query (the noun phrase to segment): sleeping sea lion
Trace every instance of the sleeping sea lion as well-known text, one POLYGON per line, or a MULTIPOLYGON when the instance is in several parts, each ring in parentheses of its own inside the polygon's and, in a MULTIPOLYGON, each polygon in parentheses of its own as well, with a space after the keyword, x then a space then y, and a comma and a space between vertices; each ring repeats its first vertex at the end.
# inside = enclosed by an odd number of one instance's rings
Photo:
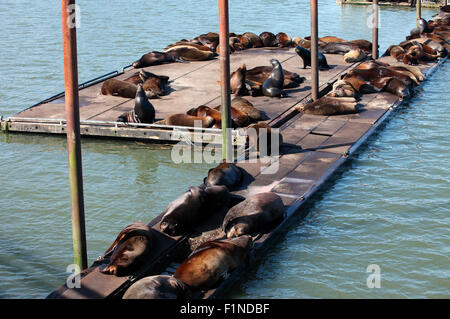
POLYGON ((409 88, 404 82, 397 78, 393 77, 389 81, 385 87, 384 86, 384 91, 389 92, 397 96, 401 99, 404 99, 409 97, 411 93, 410 89, 409 88))
POLYGON ((258 48, 263 46, 263 45, 259 36, 251 32, 245 32, 246 33, 243 33, 241 39, 240 37, 240 42, 242 43, 244 47, 249 48, 258 48))
POLYGON ((215 122, 213 126, 215 128, 221 128, 221 119, 222 115, 221 112, 204 105, 202 105, 195 108, 188 110, 186 114, 193 116, 201 117, 205 117, 209 116, 214 118, 215 122))
MULTIPOLYGON (((300 46, 296 46, 295 51, 302 59, 303 61, 303 67, 305 70, 307 66, 311 66, 311 54, 310 50, 307 49, 300 46)), ((318 52, 318 64, 319 70, 325 70, 330 69, 330 68, 327 62, 325 55, 320 52, 318 52)))
POLYGON ((174 277, 180 280, 192 289, 207 289, 211 288, 218 283, 218 281, 240 265, 245 262, 249 250, 251 249, 253 242, 251 236, 241 236, 237 238, 211 241, 204 243, 197 248, 176 270, 174 277))
POLYGON ((357 104, 355 99, 351 97, 342 97, 336 98, 328 96, 324 96, 313 102, 303 105, 296 106, 295 109, 301 112, 306 114, 323 115, 331 116, 332 115, 336 115, 356 113, 358 112, 357 108, 357 104))
POLYGON ((121 231, 112 245, 107 250, 104 255, 112 252, 109 264, 101 272, 109 274, 118 275, 127 274, 135 270, 140 266, 142 261, 149 252, 153 244, 152 241, 153 239, 150 227, 140 222, 136 222, 130 225, 129 225, 121 231))
POLYGON ((350 84, 343 80, 338 80, 333 84, 333 88, 331 92, 327 94, 327 96, 336 97, 352 97, 356 99, 360 96, 359 95, 354 88, 350 84))
POLYGON ((327 36, 319 38, 319 40, 327 43, 332 42, 348 42, 345 40, 337 37, 331 36, 327 36))
MULTIPOLYGON (((240 110, 234 107, 232 102, 230 107, 231 115, 230 113, 233 127, 244 127, 249 124, 250 119, 248 115, 240 110)), ((220 113, 222 112, 221 105, 217 105, 214 109, 218 111, 220 113)))
POLYGON ((244 174, 243 169, 233 163, 228 163, 223 161, 217 166, 209 170, 207 175, 204 179, 204 185, 209 187, 211 186, 222 185, 226 186, 229 190, 233 190, 241 186, 242 179, 244 174))
POLYGON ((204 51, 199 49, 195 47, 183 46, 177 46, 170 49, 170 50, 165 53, 169 54, 173 54, 176 55, 180 58, 185 61, 202 61, 209 60, 218 55, 214 52, 210 51, 204 51))
POLYGON ((285 209, 284 205, 280 197, 274 193, 270 192, 266 192, 247 197, 246 199, 229 210, 224 219, 222 226, 222 230, 227 234, 227 238, 237 237, 243 235, 252 235, 257 234, 265 229, 269 225, 277 221, 281 221, 284 215, 285 209))
POLYGON ((247 115, 252 121, 257 121, 264 120, 264 116, 262 115, 261 111, 254 107, 253 104, 246 99, 241 97, 234 97, 231 101, 231 107, 240 111, 247 115))
MULTIPOLYGON (((135 98, 137 91, 138 86, 132 83, 112 78, 103 82, 101 89, 101 94, 106 95, 118 96, 125 98, 135 98)), ((158 95, 154 92, 150 90, 146 90, 145 95, 149 98, 158 98, 158 95)))
POLYGON ((366 53, 370 53, 372 50, 372 44, 370 41, 362 39, 357 39, 359 40, 352 40, 347 42, 352 45, 353 45, 362 50, 366 52, 366 53))
POLYGON ((349 63, 353 63, 358 62, 366 58, 366 55, 362 49, 358 48, 357 49, 347 52, 344 56, 344 62, 349 63))
POLYGON ((292 43, 296 45, 300 46, 307 49, 310 49, 311 45, 310 40, 307 40, 297 36, 292 39, 292 43))
POLYGON ((291 40, 290 36, 283 32, 279 32, 276 36, 277 41, 278 45, 278 47, 282 48, 285 47, 289 47, 291 44, 291 40))
MULTIPOLYGON (((270 75, 274 67, 266 66, 258 66, 253 68, 246 71, 245 80, 253 82, 259 84, 257 85, 262 85, 267 79, 270 75)), ((298 86, 305 81, 305 77, 300 77, 297 73, 291 72, 287 70, 283 70, 284 72, 284 77, 283 88, 294 88, 298 86)))
POLYGON ((262 32, 259 36, 262 42, 262 45, 265 47, 276 47, 278 44, 277 38, 273 33, 269 32, 262 32))
POLYGON ((223 185, 215 185, 205 187, 191 186, 189 190, 181 195, 167 206, 163 213, 163 216, 160 223, 160 227, 161 231, 171 236, 176 236, 186 231, 191 229, 204 219, 225 207, 231 207, 244 199, 239 196, 230 194, 228 188, 223 185))
POLYGON ((319 43, 319 49, 322 53, 327 54, 342 54, 342 55, 356 48, 357 46, 353 44, 346 42, 330 42, 328 43, 319 43))
POLYGON ((274 97, 283 97, 288 96, 283 89, 284 79, 284 72, 280 62, 275 59, 271 59, 270 61, 273 67, 272 71, 268 79, 263 83, 262 88, 262 92, 265 96, 274 97))
POLYGON ((140 59, 132 63, 133 68, 141 68, 165 63, 180 62, 186 62, 179 56, 178 56, 176 51, 168 52, 163 52, 153 51, 143 55, 140 59))
POLYGON ((197 49, 202 51, 211 52, 211 48, 207 46, 199 44, 189 42, 185 41, 179 41, 165 47, 162 51, 163 52, 167 52, 172 50, 173 49, 181 47, 193 47, 197 49))
POLYGON ((204 117, 193 116, 185 114, 173 114, 165 119, 155 122, 154 124, 164 125, 183 126, 194 127, 196 123, 197 125, 200 124, 202 128, 208 128, 213 126, 215 122, 214 118, 210 116, 204 117))
POLYGON ((122 298, 123 299, 185 299, 189 298, 191 294, 189 288, 182 282, 173 276, 163 275, 155 275, 142 278, 131 285, 126 291, 122 298))

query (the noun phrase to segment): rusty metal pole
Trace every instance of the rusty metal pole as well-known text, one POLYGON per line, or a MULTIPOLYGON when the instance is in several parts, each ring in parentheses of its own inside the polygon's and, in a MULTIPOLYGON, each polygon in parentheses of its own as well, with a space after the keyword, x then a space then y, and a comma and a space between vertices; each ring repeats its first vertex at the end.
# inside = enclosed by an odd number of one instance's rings
POLYGON ((423 1, 419 0, 416 0, 416 26, 418 26, 418 20, 421 19, 421 2, 423 1))
POLYGON ((219 0, 219 48, 220 52, 219 56, 220 68, 221 96, 221 101, 222 119, 221 123, 222 127, 222 158, 231 163, 233 156, 233 148, 231 138, 231 124, 230 107, 231 103, 230 92, 230 66, 229 43, 229 23, 228 0, 219 0))
POLYGON ((372 58, 374 59, 378 59, 379 55, 378 48, 378 41, 379 17, 379 13, 378 0, 373 0, 372 11, 372 58))
POLYGON ((317 0, 311 0, 310 3, 311 25, 311 70, 312 92, 312 97, 314 101, 318 99, 318 86, 319 82, 318 61, 318 9, 317 0))
POLYGON ((73 19, 76 13, 75 8, 75 0, 61 0, 62 14, 62 24, 64 67, 65 95, 65 107, 67 126, 66 130, 69 168, 69 174, 72 209, 72 231, 74 255, 74 262, 82 269, 87 269, 87 256, 85 226, 83 190, 81 150, 80 135, 79 103, 78 86, 77 53, 76 30, 76 24, 73 19))

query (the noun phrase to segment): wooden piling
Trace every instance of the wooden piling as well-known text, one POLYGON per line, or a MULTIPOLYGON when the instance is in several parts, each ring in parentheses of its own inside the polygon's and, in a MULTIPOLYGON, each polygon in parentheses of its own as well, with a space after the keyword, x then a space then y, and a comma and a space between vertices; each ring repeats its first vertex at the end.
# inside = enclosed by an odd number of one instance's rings
POLYGON ((228 162, 232 162, 233 154, 233 148, 231 138, 231 126, 230 107, 231 103, 230 92, 230 67, 229 44, 229 27, 228 0, 219 0, 219 43, 220 53, 219 57, 220 65, 221 93, 221 104, 222 116, 221 120, 222 130, 222 158, 228 162))
POLYGON ((317 0, 310 0, 311 24, 311 70, 312 92, 312 99, 317 101, 318 97, 319 76, 318 69, 318 19, 317 4, 317 0))
POLYGON ((378 0, 373 0, 372 11, 372 58, 376 60, 379 56, 378 49, 378 17, 379 11, 378 4, 378 0))
POLYGON ((81 149, 80 132, 79 104, 78 85, 77 56, 76 29, 76 24, 73 18, 76 14, 75 7, 75 0, 61 0, 62 12, 62 25, 63 45, 64 67, 65 95, 65 108, 67 123, 67 142, 69 169, 70 187, 72 207, 72 229, 74 256, 74 262, 82 269, 87 268, 87 256, 85 226, 83 190, 81 149))

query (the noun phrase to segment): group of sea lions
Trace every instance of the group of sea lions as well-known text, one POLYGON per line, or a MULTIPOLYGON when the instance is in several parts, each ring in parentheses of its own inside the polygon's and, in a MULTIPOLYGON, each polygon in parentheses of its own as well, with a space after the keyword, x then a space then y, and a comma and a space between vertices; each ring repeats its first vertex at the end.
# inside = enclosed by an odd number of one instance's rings
POLYGON ((406 40, 396 45, 390 45, 382 57, 390 56, 398 61, 394 63, 387 63, 380 60, 374 60, 363 62, 334 83, 332 91, 325 96, 314 102, 296 107, 298 111, 306 113, 324 115, 333 115, 335 111, 339 113, 358 113, 357 101, 362 94, 373 93, 383 91, 392 93, 402 99, 408 98, 415 87, 423 81, 424 77, 418 65, 447 56, 450 45, 447 39, 450 35, 450 6, 444 6, 438 15, 428 22, 422 18, 417 21, 418 26, 412 30, 406 40))
MULTIPOLYGON (((221 162, 217 167, 210 169, 201 186, 193 186, 167 206, 159 223, 159 230, 169 236, 190 235, 197 226, 214 214, 224 209, 228 210, 220 228, 220 233, 215 239, 206 241, 195 248, 179 266, 172 276, 166 275, 158 275, 143 278, 131 285, 122 297, 126 299, 189 298, 195 291, 213 288, 234 269, 244 263, 253 244, 253 237, 279 224, 284 218, 285 207, 280 197, 272 192, 255 194, 245 197, 231 193, 242 186, 245 170, 232 163, 221 162)), ((109 256, 107 265, 101 269, 102 273, 118 276, 129 275, 137 271, 148 258, 157 237, 152 233, 158 231, 140 222, 135 222, 122 230, 103 256, 109 256)))

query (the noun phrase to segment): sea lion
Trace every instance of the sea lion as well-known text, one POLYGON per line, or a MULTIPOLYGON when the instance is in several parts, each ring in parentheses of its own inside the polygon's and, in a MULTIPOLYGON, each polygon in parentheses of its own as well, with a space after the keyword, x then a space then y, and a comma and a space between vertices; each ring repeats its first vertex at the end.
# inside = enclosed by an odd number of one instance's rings
POLYGON ((134 123, 145 123, 150 124, 154 122, 155 114, 155 110, 153 106, 149 101, 147 97, 143 88, 142 84, 138 84, 135 99, 135 103, 134 108, 131 112, 127 112, 119 116, 117 122, 134 123))
POLYGON ((291 43, 291 39, 290 36, 283 32, 279 32, 276 36, 277 41, 278 45, 278 47, 282 48, 285 47, 289 47, 291 43))
POLYGON ((146 225, 140 222, 136 222, 127 226, 121 231, 112 245, 107 250, 104 255, 112 252, 109 264, 101 272, 109 274, 118 275, 127 274, 136 269, 141 263, 152 247, 153 239, 150 228, 146 225))
POLYGON ((327 54, 342 54, 342 55, 356 48, 357 48, 357 46, 353 44, 346 42, 331 42, 327 43, 319 43, 319 49, 322 53, 327 54))
POLYGON ((197 49, 202 51, 211 52, 211 48, 207 46, 195 43, 193 43, 185 41, 179 41, 165 47, 162 51, 163 52, 167 52, 180 47, 193 47, 197 49))
POLYGON ((240 187, 244 173, 243 169, 233 163, 228 163, 223 160, 218 166, 209 170, 207 175, 204 179, 204 185, 209 186, 207 187, 213 186, 222 185, 226 186, 229 190, 233 190, 240 187))
POLYGON ((239 196, 230 194, 228 188, 224 185, 211 185, 213 186, 202 187, 194 186, 190 187, 188 191, 179 196, 177 199, 170 203, 164 211, 160 224, 161 231, 171 236, 175 236, 193 228, 203 219, 213 214, 224 207, 231 207, 244 199, 239 196))
MULTIPOLYGON (((267 79, 270 75, 272 71, 273 67, 267 66, 258 66, 253 68, 246 71, 245 77, 246 81, 250 81, 259 85, 262 85, 267 79)), ((291 72, 287 70, 283 70, 284 72, 284 77, 283 88, 294 88, 298 86, 305 81, 305 77, 300 77, 297 73, 291 72)))
POLYGON ((262 231, 269 225, 277 221, 281 221, 284 215, 285 208, 281 198, 277 194, 270 192, 266 192, 247 197, 246 199, 229 210, 224 219, 222 226, 222 230, 227 234, 227 238, 237 237, 243 235, 252 235, 257 234, 262 231))
POLYGON ((404 64, 400 62, 398 62, 395 64, 389 67, 394 69, 398 67, 404 69, 406 69, 415 75, 416 79, 421 82, 425 79, 423 74, 419 68, 415 66, 407 65, 404 64))
POLYGON ((251 236, 241 236, 236 238, 212 241, 206 242, 201 245, 190 255, 183 262, 176 270, 174 277, 182 281, 192 289, 208 289, 217 284, 220 279, 240 265, 245 262, 249 250, 251 249, 253 242, 251 236))
POLYGON ((410 89, 408 87, 404 82, 399 79, 394 77, 389 80, 387 84, 384 88, 384 91, 389 92, 397 96, 401 99, 405 99, 409 97, 411 93, 410 89))
POLYGON ((262 32, 259 36, 264 47, 276 47, 278 44, 277 38, 273 33, 269 32, 262 32))
POLYGON ((397 45, 390 45, 382 56, 391 56, 399 61, 402 60, 405 54, 405 51, 401 46, 397 45))
POLYGON ((347 42, 352 45, 353 45, 362 50, 366 52, 366 53, 370 53, 372 50, 372 44, 370 41, 362 39, 357 39, 359 40, 352 40, 347 42))
POLYGON ((292 43, 296 45, 300 46, 306 49, 310 49, 311 45, 311 44, 310 40, 307 40, 297 36, 292 39, 292 43))
POLYGON ((191 294, 189 289, 183 282, 172 276, 164 275, 155 275, 142 278, 134 283, 127 289, 122 298, 123 299, 185 299, 189 298, 191 294))
POLYGON ((361 78, 357 75, 350 73, 346 75, 341 79, 343 80, 349 84, 360 94, 367 94, 379 92, 379 90, 377 89, 371 84, 365 81, 365 80, 361 78))
POLYGON ((247 65, 243 64, 239 68, 230 75, 230 84, 231 92, 236 95, 244 96, 245 95, 249 95, 249 90, 247 86, 245 81, 246 79, 246 66, 247 65))
POLYGON ((153 51, 143 55, 140 59, 132 63, 133 68, 141 68, 165 63, 180 62, 185 62, 177 53, 176 51, 167 52, 163 52, 153 51))
MULTIPOLYGON (((138 86, 132 83, 112 78, 103 82, 101 89, 101 94, 106 95, 118 96, 125 98, 135 98, 137 91, 138 86)), ((157 94, 150 90, 145 91, 145 95, 149 98, 158 98, 157 94)))
POLYGON ((366 55, 362 49, 358 48, 357 49, 347 52, 344 56, 344 62, 349 63, 353 63, 361 61, 366 58, 366 55))
POLYGON ((279 149, 283 142, 283 137, 279 130, 273 130, 267 123, 261 122, 257 122, 259 123, 252 124, 247 127, 245 131, 248 135, 248 139, 246 145, 246 149, 251 152, 252 151, 257 153, 260 157, 268 155, 269 156, 274 154, 276 155, 280 154, 280 149, 279 149), (276 152, 274 152, 273 147, 277 148, 276 152))
POLYGON ((362 63, 355 67, 355 69, 369 69, 376 68, 381 66, 385 67, 389 66, 389 64, 376 60, 369 60, 371 61, 366 61, 362 63))
POLYGON ((264 116, 262 115, 261 111, 254 107, 253 104, 246 99, 241 97, 234 97, 231 101, 231 107, 240 111, 247 115, 251 120, 256 122, 257 121, 264 120, 264 116))
POLYGON ((333 84, 333 88, 331 92, 327 94, 327 96, 336 97, 352 97, 356 99, 360 96, 359 95, 354 88, 350 84, 343 80, 338 80, 333 84))
POLYGON ((268 79, 263 83, 262 87, 262 91, 263 95, 271 97, 284 97, 288 95, 283 91, 284 77, 284 72, 280 62, 275 59, 271 59, 270 61, 273 67, 273 69, 268 79))
POLYGON ((174 54, 181 58, 182 60, 187 61, 202 61, 209 60, 218 55, 214 52, 210 51, 204 51, 199 49, 195 47, 183 46, 177 46, 170 49, 170 50, 165 53, 170 54, 174 54))
POLYGON ((403 63, 406 64, 417 65, 422 63, 422 61, 424 54, 423 46, 418 43, 410 46, 404 54, 403 59, 403 63))
MULTIPOLYGON (((303 67, 305 70, 307 66, 311 66, 311 54, 310 50, 307 49, 300 46, 296 46, 295 51, 302 59, 303 61, 303 67)), ((325 55, 320 52, 318 52, 318 64, 319 70, 325 70, 330 69, 330 67, 327 62, 325 55)))
POLYGON ((213 117, 210 116, 204 117, 193 116, 185 114, 174 114, 165 119, 155 122, 154 124, 164 125, 183 126, 193 127, 196 125, 201 124, 201 128, 208 128, 214 125, 215 121, 213 117))
POLYGON ((348 42, 345 40, 337 37, 331 36, 327 36, 319 38, 319 40, 327 43, 332 42, 348 42))
POLYGON ((358 112, 357 108, 357 104, 355 99, 351 97, 342 97, 336 98, 328 96, 324 96, 313 102, 303 105, 296 106, 295 109, 301 112, 306 114, 323 115, 329 116, 334 115, 349 114, 358 112))
POLYGON ((259 36, 251 32, 245 32, 246 33, 243 33, 241 39, 240 37, 240 42, 242 43, 244 47, 249 48, 258 48, 263 46, 263 45, 259 36))
MULTIPOLYGON (((230 107, 231 115, 230 113, 233 127, 245 127, 250 121, 250 119, 248 115, 244 112, 238 109, 233 106, 232 102, 230 107)), ((214 109, 218 111, 220 113, 222 112, 221 105, 217 105, 214 109)))
POLYGON ((205 117, 209 116, 214 118, 215 122, 213 127, 216 128, 221 128, 221 121, 222 113, 217 110, 216 110, 204 105, 202 105, 195 108, 193 108, 187 111, 187 114, 190 115, 200 117, 205 117))
POLYGON ((430 32, 427 21, 422 18, 416 20, 417 27, 411 30, 410 32, 410 36, 420 35, 421 34, 425 32, 430 32))

